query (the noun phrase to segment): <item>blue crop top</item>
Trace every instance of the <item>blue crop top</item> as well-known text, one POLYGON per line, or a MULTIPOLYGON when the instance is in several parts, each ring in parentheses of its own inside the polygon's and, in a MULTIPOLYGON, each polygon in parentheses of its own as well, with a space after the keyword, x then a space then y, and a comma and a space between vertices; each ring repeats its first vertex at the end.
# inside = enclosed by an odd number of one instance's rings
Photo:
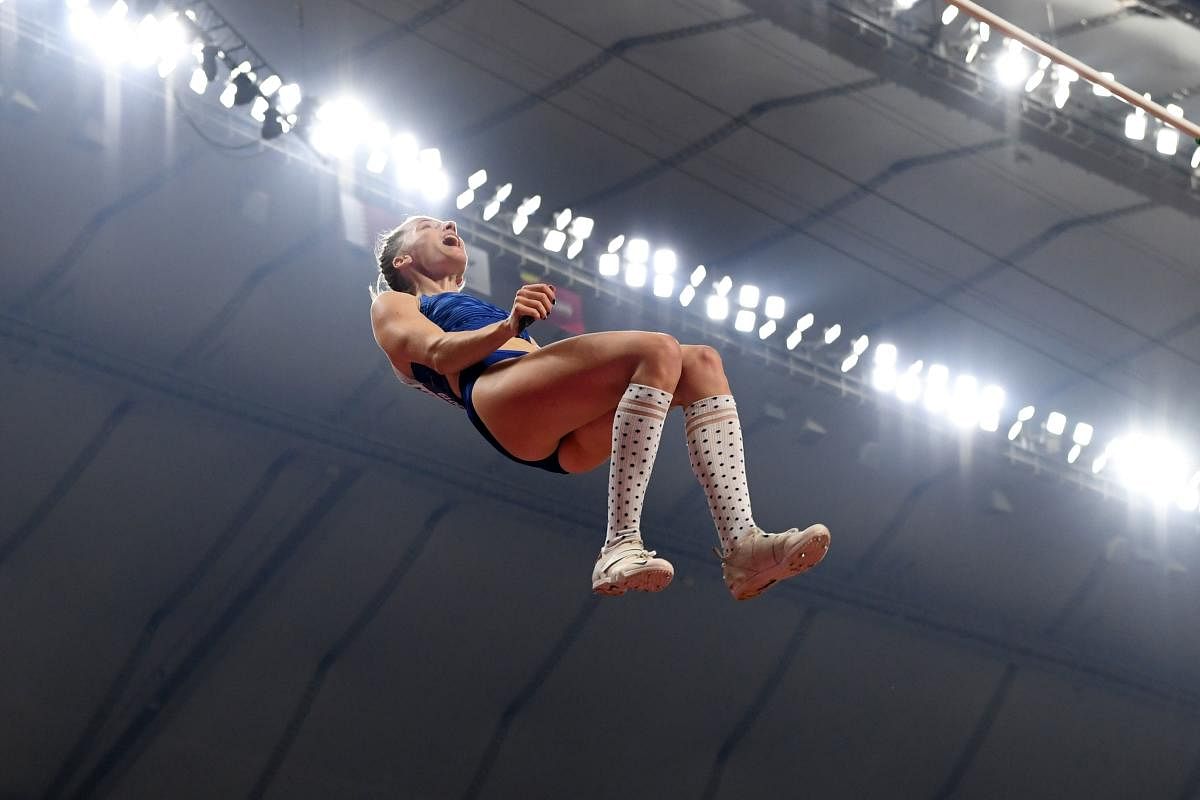
MULTIPOLYGON (((493 323, 506 320, 510 313, 499 307, 470 295, 457 292, 446 292, 421 297, 419 301, 421 313, 445 331, 450 332, 476 330, 493 323)), ((411 362, 410 368, 415 379, 430 392, 457 405, 462 405, 461 400, 453 391, 447 378, 426 365, 411 362)), ((530 341, 529 333, 522 331, 518 337, 530 341)))

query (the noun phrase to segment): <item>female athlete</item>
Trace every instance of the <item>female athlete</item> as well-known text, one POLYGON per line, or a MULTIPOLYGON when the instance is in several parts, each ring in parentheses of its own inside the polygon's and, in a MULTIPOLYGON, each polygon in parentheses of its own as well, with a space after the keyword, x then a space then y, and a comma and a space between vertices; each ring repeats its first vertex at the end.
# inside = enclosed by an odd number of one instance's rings
POLYGON ((664 590, 674 575, 672 564, 644 547, 640 526, 642 505, 668 411, 677 405, 684 409, 686 438, 692 469, 705 492, 718 535, 724 580, 735 600, 753 598, 778 581, 803 572, 819 563, 829 549, 830 533, 823 524, 774 534, 761 531, 754 522, 746 481, 740 422, 718 352, 705 345, 683 345, 663 333, 629 331, 583 334, 539 348, 523 329, 527 323, 549 318, 556 298, 552 284, 525 285, 516 294, 510 312, 462 292, 468 254, 454 222, 416 215, 381 237, 377 254, 380 273, 372 293, 371 317, 374 336, 401 381, 464 408, 470 421, 493 447, 516 462, 558 473, 583 473, 609 461, 607 536, 592 573, 592 591, 605 595, 664 590))

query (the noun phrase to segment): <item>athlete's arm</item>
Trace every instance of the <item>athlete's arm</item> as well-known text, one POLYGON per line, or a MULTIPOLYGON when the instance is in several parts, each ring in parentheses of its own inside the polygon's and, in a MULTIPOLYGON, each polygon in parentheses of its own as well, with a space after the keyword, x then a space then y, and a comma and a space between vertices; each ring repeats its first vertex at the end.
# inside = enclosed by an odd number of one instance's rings
POLYGON ((400 292, 384 292, 372 304, 373 329, 380 347, 395 361, 422 363, 442 374, 452 374, 480 361, 517 335, 519 318, 528 316, 540 321, 548 316, 553 300, 553 289, 543 284, 522 287, 515 298, 512 311, 507 319, 472 331, 446 332, 422 314, 416 296, 400 292))

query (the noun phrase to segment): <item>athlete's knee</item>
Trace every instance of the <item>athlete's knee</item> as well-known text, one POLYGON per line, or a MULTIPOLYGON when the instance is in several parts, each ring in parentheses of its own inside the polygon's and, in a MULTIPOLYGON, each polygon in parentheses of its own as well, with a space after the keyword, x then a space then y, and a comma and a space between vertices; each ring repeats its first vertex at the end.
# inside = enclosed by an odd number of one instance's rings
POLYGON ((724 373, 723 364, 719 351, 709 345, 688 345, 682 346, 683 356, 683 367, 685 371, 693 371, 716 375, 724 373))
POLYGON ((683 362, 682 348, 675 338, 665 333, 643 333, 639 343, 639 356, 643 366, 651 369, 670 380, 678 380, 682 370, 683 362))

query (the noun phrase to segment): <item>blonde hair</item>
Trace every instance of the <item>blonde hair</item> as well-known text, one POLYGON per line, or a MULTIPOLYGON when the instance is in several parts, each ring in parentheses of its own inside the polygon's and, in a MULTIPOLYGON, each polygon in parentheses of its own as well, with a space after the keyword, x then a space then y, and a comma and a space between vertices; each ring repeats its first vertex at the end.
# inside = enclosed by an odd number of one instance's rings
POLYGON ((373 300, 386 291, 397 291, 416 295, 415 285, 396 269, 393 263, 396 257, 403 254, 408 246, 411 234, 418 222, 432 218, 425 215, 413 215, 408 217, 398 226, 379 235, 375 249, 379 273, 373 286, 368 286, 368 290, 373 300))

